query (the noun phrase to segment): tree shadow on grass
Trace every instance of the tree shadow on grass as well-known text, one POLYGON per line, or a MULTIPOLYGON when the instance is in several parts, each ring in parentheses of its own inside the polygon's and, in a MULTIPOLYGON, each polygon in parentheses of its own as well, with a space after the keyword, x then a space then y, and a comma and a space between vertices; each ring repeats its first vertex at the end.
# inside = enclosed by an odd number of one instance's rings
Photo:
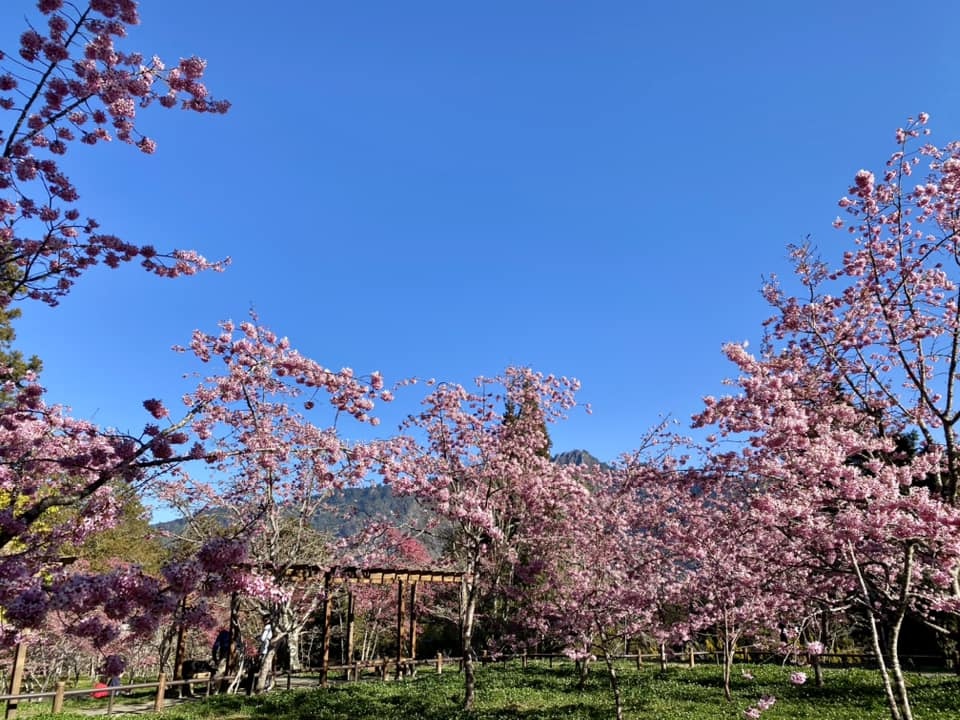
POLYGON ((451 699, 440 699, 432 694, 426 697, 410 691, 411 687, 405 687, 403 693, 370 692, 368 687, 365 693, 353 687, 344 686, 296 693, 280 693, 263 698, 251 717, 257 720, 269 718, 283 718, 287 720, 345 720, 349 718, 356 720, 392 720, 396 718, 423 718, 427 720, 438 720, 442 717, 456 718, 458 714, 447 711, 440 714, 439 708, 447 705, 450 711, 456 708, 451 699))
POLYGON ((260 698, 251 716, 254 720, 276 719, 293 720, 404 720, 412 718, 426 720, 609 720, 612 708, 605 703, 597 704, 595 696, 587 692, 582 699, 555 697, 547 702, 544 695, 537 692, 513 693, 493 701, 484 701, 484 690, 478 687, 479 706, 470 714, 461 709, 462 694, 450 692, 453 688, 449 683, 417 683, 376 687, 343 686, 307 692, 274 694, 260 698))

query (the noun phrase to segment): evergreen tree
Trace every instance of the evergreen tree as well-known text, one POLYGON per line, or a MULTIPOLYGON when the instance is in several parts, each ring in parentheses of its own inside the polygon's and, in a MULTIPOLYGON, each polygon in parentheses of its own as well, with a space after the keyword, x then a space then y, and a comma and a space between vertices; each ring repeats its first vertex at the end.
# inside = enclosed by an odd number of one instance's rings
POLYGON ((156 532, 151 528, 149 513, 135 490, 128 485, 115 483, 112 490, 121 498, 122 510, 115 526, 92 535, 79 550, 79 556, 88 561, 91 570, 98 572, 107 572, 119 563, 139 564, 148 574, 157 574, 168 554, 156 532))
POLYGON ((16 335, 12 322, 21 316, 20 308, 0 308, 0 383, 12 380, 19 384, 28 373, 38 374, 42 368, 42 361, 36 355, 25 358, 22 352, 13 348, 16 335))

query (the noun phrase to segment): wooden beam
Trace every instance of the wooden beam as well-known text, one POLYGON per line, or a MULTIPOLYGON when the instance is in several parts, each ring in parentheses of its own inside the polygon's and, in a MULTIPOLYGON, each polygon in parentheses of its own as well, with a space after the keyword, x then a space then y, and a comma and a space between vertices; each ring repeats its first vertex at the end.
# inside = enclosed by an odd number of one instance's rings
POLYGON ((462 581, 463 573, 443 570, 379 568, 337 567, 326 570, 321 566, 315 565, 298 564, 287 567, 283 574, 300 582, 323 574, 329 575, 331 584, 370 584, 379 585, 390 584, 402 580, 406 582, 443 583, 456 583, 462 581))

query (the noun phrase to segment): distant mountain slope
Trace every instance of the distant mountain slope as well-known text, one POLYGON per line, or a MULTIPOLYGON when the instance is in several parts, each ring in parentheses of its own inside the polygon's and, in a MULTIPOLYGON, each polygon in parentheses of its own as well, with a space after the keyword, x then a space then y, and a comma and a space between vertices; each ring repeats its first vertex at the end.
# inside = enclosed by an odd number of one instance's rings
POLYGON ((594 466, 598 465, 603 466, 607 465, 601 461, 586 450, 577 449, 567 451, 554 455, 552 459, 555 463, 562 465, 594 466))
MULTIPOLYGON (((347 488, 329 499, 327 509, 316 516, 313 520, 314 527, 340 537, 346 537, 355 534, 369 521, 375 519, 391 521, 399 525, 423 527, 426 513, 413 497, 396 496, 388 485, 377 484, 361 487, 347 488)), ((578 449, 559 453, 553 456, 552 461, 562 465, 593 466, 607 466, 586 450, 578 449)), ((183 531, 186 523, 182 518, 155 524, 154 529, 176 535, 183 531)))
MULTIPOLYGON (((349 536, 359 531, 368 521, 376 519, 390 521, 400 524, 420 525, 425 512, 413 497, 396 496, 388 485, 371 485, 354 488, 347 488, 328 500, 326 509, 313 518, 313 524, 316 529, 341 537, 349 536)), ((175 535, 182 533, 186 525, 184 518, 154 524, 155 529, 175 535)))
POLYGON ((315 517, 313 523, 315 528, 343 537, 349 536, 360 531, 367 522, 373 520, 386 520, 405 525, 422 526, 425 512, 416 499, 408 496, 397 496, 388 485, 374 485, 344 489, 342 493, 331 499, 328 510, 315 517))

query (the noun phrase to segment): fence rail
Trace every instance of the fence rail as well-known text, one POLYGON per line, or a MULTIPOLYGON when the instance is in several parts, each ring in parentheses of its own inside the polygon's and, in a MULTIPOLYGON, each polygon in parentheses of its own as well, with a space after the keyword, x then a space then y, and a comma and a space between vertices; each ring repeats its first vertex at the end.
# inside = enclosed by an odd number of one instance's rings
POLYGON ((161 673, 156 682, 135 683, 104 688, 100 687, 66 690, 66 683, 62 681, 56 682, 55 690, 14 694, 0 694, 0 700, 7 703, 5 718, 11 720, 16 717, 18 704, 23 701, 35 701, 52 700, 51 713, 56 714, 62 713, 65 698, 82 697, 106 700, 106 713, 112 714, 116 697, 120 695, 126 695, 135 690, 156 689, 152 704, 153 711, 160 712, 164 707, 167 688, 200 685, 207 685, 207 695, 210 688, 211 679, 167 680, 165 674, 161 673))

